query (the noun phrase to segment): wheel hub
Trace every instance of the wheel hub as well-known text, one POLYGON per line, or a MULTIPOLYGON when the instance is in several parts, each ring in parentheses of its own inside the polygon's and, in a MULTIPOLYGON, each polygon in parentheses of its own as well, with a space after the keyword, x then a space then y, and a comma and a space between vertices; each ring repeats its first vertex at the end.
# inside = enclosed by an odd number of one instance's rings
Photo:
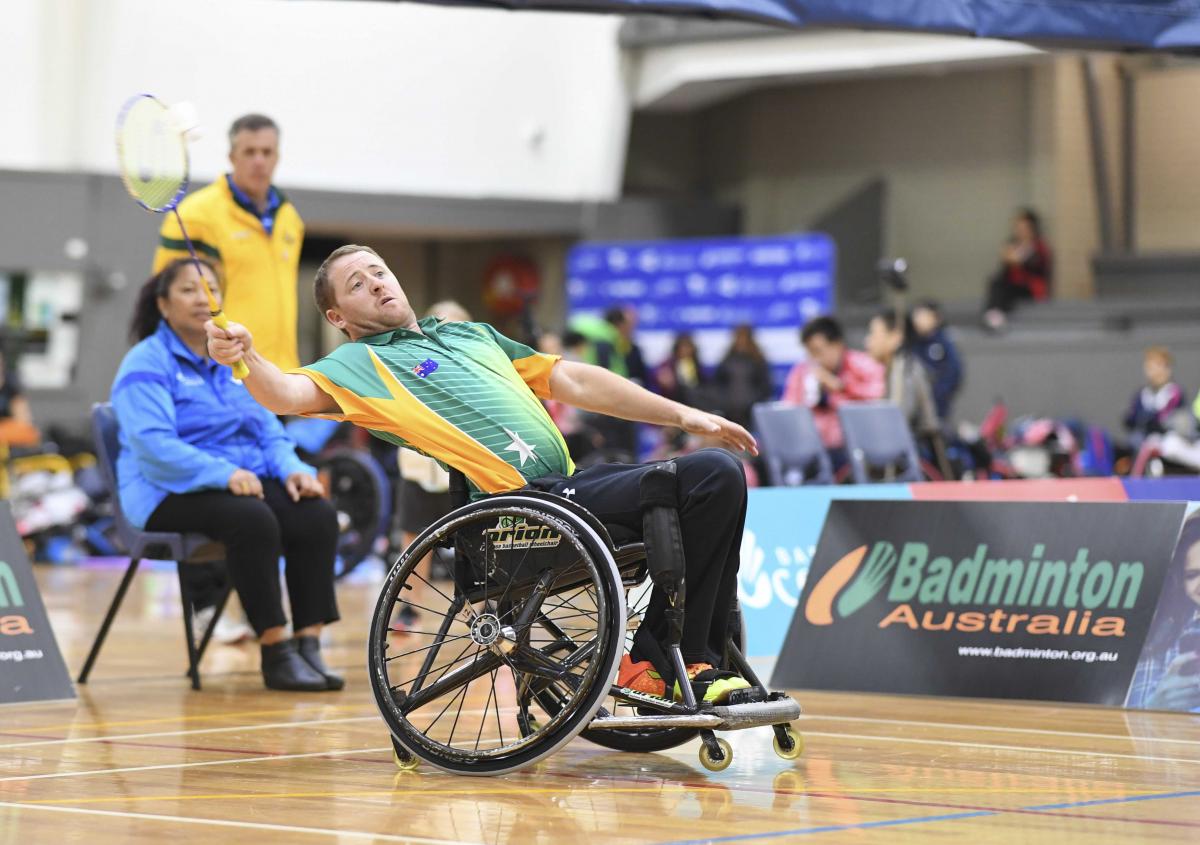
POLYGON ((491 646, 501 636, 501 626, 498 618, 495 614, 488 613, 477 616, 471 623, 470 634, 472 641, 481 646, 491 646))

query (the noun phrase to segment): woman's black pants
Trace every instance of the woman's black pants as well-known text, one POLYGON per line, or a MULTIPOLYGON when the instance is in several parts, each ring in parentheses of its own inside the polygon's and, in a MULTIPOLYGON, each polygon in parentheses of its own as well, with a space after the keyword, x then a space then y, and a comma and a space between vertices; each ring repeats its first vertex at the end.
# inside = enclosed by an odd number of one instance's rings
POLYGON ((202 533, 226 545, 226 565, 252 628, 261 636, 265 629, 286 625, 277 566, 280 555, 286 559, 285 574, 295 630, 333 622, 339 618, 334 589, 334 564, 338 532, 336 516, 329 502, 321 498, 306 498, 294 503, 281 482, 263 478, 264 499, 248 496, 237 496, 227 491, 209 491, 170 495, 154 510, 145 527, 149 531, 202 533))

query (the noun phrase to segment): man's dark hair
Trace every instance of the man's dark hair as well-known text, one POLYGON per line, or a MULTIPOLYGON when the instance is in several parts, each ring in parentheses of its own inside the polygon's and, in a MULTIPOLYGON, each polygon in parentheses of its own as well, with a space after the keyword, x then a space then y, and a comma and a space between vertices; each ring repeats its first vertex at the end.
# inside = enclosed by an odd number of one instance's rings
POLYGON ((822 316, 810 320, 803 328, 801 334, 802 344, 807 344, 809 340, 818 335, 822 336, 827 341, 831 343, 844 341, 844 332, 839 322, 832 317, 822 316))
POLYGON ((314 297, 316 305, 323 318, 328 310, 336 307, 336 298, 332 284, 329 279, 329 274, 332 264, 341 257, 356 252, 367 252, 382 260, 378 253, 370 247, 353 244, 348 244, 337 248, 326 258, 317 270, 314 280, 314 297))
POLYGON ((624 325, 628 319, 628 315, 623 307, 613 307, 605 311, 604 319, 613 326, 620 327, 624 325))
POLYGON ((251 113, 239 117, 231 124, 228 135, 231 149, 234 143, 235 136, 241 131, 257 131, 263 129, 273 129, 277 135, 281 134, 278 125, 270 117, 256 113, 251 113))

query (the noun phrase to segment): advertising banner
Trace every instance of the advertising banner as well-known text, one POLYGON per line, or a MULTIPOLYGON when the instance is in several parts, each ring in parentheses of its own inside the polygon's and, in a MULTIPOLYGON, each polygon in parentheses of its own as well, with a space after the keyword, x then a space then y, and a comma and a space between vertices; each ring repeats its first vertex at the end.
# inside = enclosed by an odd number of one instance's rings
POLYGON ((1200 713, 1200 514, 1193 514, 1185 522, 1168 569, 1154 617, 1134 674, 1125 704, 1132 708, 1161 709, 1200 713))
POLYGON ((52 630, 21 539, 17 532, 8 502, 0 500, 0 704, 75 698, 74 690, 52 630))
POLYGON ((756 337, 780 379, 790 365, 802 356, 798 329, 813 317, 831 311, 834 301, 836 248, 829 236, 815 232, 790 235, 746 238, 736 237, 624 242, 584 243, 572 248, 567 260, 568 311, 571 318, 582 315, 601 316, 607 309, 618 306, 635 308, 639 319, 636 339, 651 367, 666 358, 677 333, 692 333, 703 364, 714 367, 727 351, 733 327, 744 323, 754 326, 756 337))
POLYGON ((757 657, 777 655, 782 646, 807 578, 830 504, 834 499, 910 499, 911 492, 908 484, 878 484, 874 485, 838 485, 750 489, 746 523, 743 536, 738 584, 738 596, 746 626, 748 655, 757 657))
POLYGON ((836 501, 831 506, 808 577, 771 682, 776 687, 1036 699, 1123 705, 1183 521, 1183 503, 1071 503, 836 501))

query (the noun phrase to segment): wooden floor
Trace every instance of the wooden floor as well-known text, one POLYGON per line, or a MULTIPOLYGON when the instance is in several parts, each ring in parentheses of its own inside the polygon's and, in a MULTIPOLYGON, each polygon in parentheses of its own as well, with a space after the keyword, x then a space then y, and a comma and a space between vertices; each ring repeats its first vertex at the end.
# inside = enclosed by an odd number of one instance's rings
MULTIPOLYGON (((496 779, 453 777, 433 771, 397 772, 367 685, 364 639, 374 595, 371 584, 346 585, 340 593, 343 621, 333 629, 327 658, 347 672, 348 687, 341 693, 292 694, 264 691, 257 673, 257 647, 216 647, 204 661, 205 690, 192 693, 183 677, 182 634, 172 574, 140 574, 90 684, 81 688, 77 704, 0 708, 0 843, 276 842, 553 843, 825 841, 838 842, 1104 843, 1200 841, 1200 717, 1061 706, 801 692, 806 753, 793 763, 774 756, 769 730, 729 733, 735 755, 732 767, 716 775, 699 767, 694 743, 670 754, 620 754, 577 740, 532 770, 496 779)), ((39 567, 38 577, 70 668, 77 671, 120 570, 39 567)))

